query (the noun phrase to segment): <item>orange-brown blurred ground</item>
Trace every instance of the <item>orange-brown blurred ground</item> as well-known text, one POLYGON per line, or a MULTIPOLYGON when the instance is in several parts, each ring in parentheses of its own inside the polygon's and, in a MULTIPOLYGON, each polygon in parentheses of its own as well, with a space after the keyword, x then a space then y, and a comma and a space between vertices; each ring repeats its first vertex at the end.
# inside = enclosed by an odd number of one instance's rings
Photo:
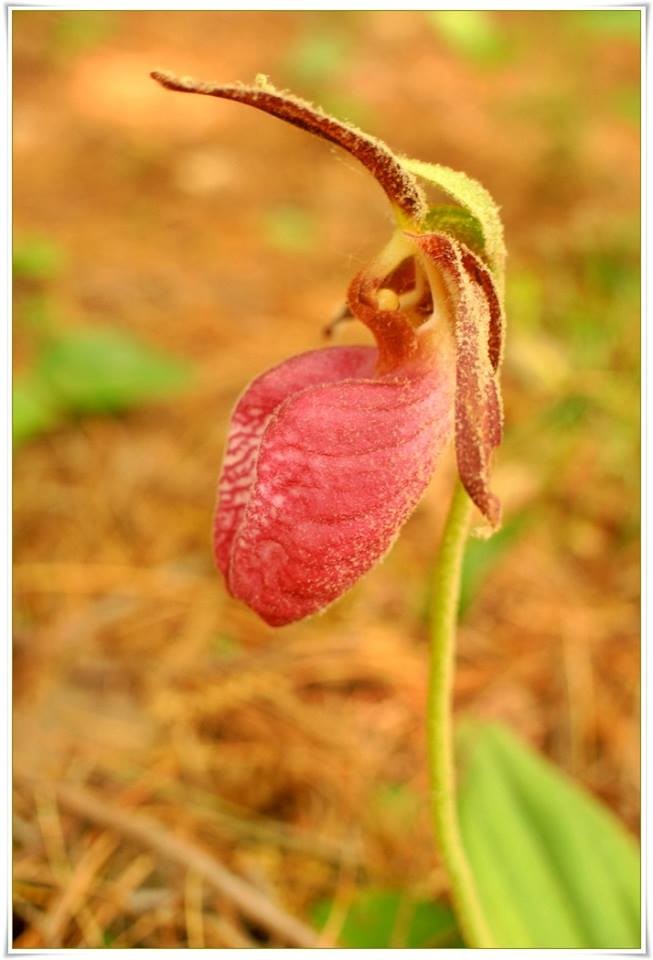
MULTIPOLYGON (((509 252, 509 337, 504 378, 508 434, 494 483, 508 517, 523 511, 529 522, 488 573, 461 624, 455 707, 505 721, 613 808, 634 833, 639 819, 639 580, 637 427, 639 142, 637 119, 618 106, 639 81, 638 43, 628 32, 587 29, 569 13, 501 13, 493 17, 516 51, 504 64, 480 64, 450 48, 422 13, 116 12, 90 42, 64 42, 66 12, 14 12, 14 231, 47 235, 64 250, 66 265, 49 290, 64 321, 112 324, 195 364, 196 380, 183 394, 122 417, 83 419, 18 448, 14 461, 15 709, 14 713, 16 946, 233 946, 274 942, 180 866, 68 810, 55 791, 57 782, 80 783, 111 808, 137 810, 198 845, 299 917, 321 896, 349 897, 356 882, 406 888, 428 898, 447 890, 427 820, 423 724, 427 662, 424 610, 430 571, 453 473, 446 463, 385 562, 322 617, 274 632, 226 594, 211 562, 210 531, 216 479, 230 408, 249 378, 291 354, 320 345, 320 330, 339 308, 348 279, 382 244, 390 226, 382 193, 354 161, 303 133, 239 105, 165 93, 147 77, 155 66, 220 80, 250 79, 259 71, 359 123, 406 154, 464 169, 487 185, 503 208, 509 252), (340 37, 344 51, 326 73, 302 66, 301 55, 312 36, 340 37), (283 233, 287 206, 300 207, 308 225, 301 238, 283 233), (594 355, 591 347, 611 329, 614 337, 594 355), (580 423, 572 418, 578 396, 586 401, 580 423)), ((29 363, 30 339, 16 326, 16 367, 29 363)), ((362 331, 346 329, 343 343, 365 339, 362 331)))

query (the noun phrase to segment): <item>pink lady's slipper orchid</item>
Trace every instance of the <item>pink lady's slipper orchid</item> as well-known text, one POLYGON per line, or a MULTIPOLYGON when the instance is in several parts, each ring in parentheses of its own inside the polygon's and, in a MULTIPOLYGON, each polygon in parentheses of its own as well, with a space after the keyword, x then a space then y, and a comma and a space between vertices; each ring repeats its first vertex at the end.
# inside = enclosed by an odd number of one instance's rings
POLYGON ((343 147, 366 166, 391 200, 398 226, 386 248, 351 283, 347 298, 349 312, 372 331, 377 347, 329 347, 293 357, 257 378, 243 393, 233 413, 220 481, 214 528, 214 555, 231 594, 245 602, 269 624, 278 627, 323 610, 383 557, 426 488, 442 450, 454 434, 460 477, 469 495, 493 530, 499 523, 499 504, 488 485, 490 454, 501 441, 501 402, 498 382, 503 326, 501 291, 504 251, 500 220, 492 200, 478 183, 448 168, 396 157, 386 145, 292 96, 277 91, 262 77, 255 86, 209 84, 157 71, 151 75, 166 88, 235 100, 261 109, 343 147), (415 175, 434 183, 456 203, 429 208, 415 175))

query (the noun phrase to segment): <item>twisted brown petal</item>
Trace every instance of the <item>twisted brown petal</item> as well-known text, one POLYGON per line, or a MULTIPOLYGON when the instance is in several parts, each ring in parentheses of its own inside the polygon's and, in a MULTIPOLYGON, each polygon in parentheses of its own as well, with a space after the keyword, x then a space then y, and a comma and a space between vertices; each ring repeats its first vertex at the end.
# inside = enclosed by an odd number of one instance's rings
POLYGON ((239 84, 220 84, 198 80, 191 77, 179 77, 167 71, 153 71, 150 76, 167 89, 180 92, 195 93, 236 101, 256 108, 340 146, 356 158, 371 172, 390 200, 412 224, 418 224, 425 218, 428 208, 424 194, 413 175, 405 169, 387 145, 380 140, 366 134, 351 124, 338 121, 310 103, 288 93, 279 91, 266 81, 254 86, 239 84))
POLYGON ((461 480, 470 497, 488 520, 493 529, 500 523, 500 503, 489 487, 490 460, 493 449, 500 444, 502 436, 502 410, 498 379, 501 350, 503 315, 491 273, 474 254, 453 238, 445 234, 424 234, 411 236, 423 254, 439 268, 446 283, 454 306, 456 354, 455 430, 458 467, 461 480))

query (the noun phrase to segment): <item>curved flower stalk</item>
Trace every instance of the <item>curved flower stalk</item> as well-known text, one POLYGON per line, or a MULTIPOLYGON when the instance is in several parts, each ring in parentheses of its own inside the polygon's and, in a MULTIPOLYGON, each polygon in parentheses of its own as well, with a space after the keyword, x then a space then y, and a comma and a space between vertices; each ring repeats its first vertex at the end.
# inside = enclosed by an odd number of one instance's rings
POLYGON ((499 380, 503 334, 502 296, 504 248, 498 211, 484 188, 457 171, 396 156, 384 143, 259 79, 254 86, 213 84, 158 71, 151 76, 168 89, 234 100, 262 110, 345 148, 371 172, 390 200, 398 225, 391 239, 372 263, 352 280, 347 297, 349 312, 372 331, 377 347, 332 347, 293 357, 256 379, 245 391, 234 409, 220 481, 214 528, 215 558, 232 595, 244 601, 272 626, 284 625, 320 611, 346 591, 384 555, 425 490, 442 450, 454 435, 460 481, 492 531, 500 522, 500 505, 488 486, 491 454, 501 441, 502 416, 499 380), (430 207, 417 176, 436 185, 454 202, 430 207))

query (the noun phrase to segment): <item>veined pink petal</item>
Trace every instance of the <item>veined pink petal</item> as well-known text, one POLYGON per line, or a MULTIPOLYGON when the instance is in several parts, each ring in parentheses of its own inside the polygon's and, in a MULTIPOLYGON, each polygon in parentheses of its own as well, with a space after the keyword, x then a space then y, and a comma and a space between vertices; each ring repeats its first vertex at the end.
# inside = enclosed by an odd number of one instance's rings
POLYGON ((383 556, 427 486, 438 455, 453 430, 453 380, 451 363, 428 354, 428 362, 412 361, 383 376, 375 375, 376 348, 330 348, 294 358, 256 380, 241 399, 234 413, 215 524, 215 555, 231 593, 245 602, 272 626, 283 625, 319 611, 336 599, 383 556))
POLYGON ((273 413, 287 397, 307 387, 354 377, 373 376, 377 352, 373 347, 336 347, 312 351, 291 358, 258 377, 246 388, 233 411, 218 490, 219 506, 214 519, 214 552, 217 565, 228 580, 230 553, 235 533, 241 523, 243 511, 251 493, 260 442, 263 431, 273 413))

